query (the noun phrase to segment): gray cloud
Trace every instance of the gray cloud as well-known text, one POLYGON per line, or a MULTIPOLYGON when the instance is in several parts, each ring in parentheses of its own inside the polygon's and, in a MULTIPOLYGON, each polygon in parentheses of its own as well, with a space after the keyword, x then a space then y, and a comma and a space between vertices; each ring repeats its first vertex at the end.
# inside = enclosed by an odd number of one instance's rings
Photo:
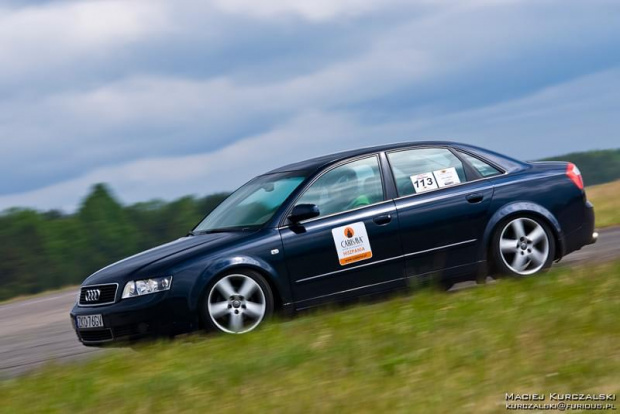
POLYGON ((12 178, 0 181, 0 209, 16 205, 73 209, 93 182, 109 181, 125 202, 231 189, 251 176, 289 161, 356 146, 415 138, 459 139, 529 158, 586 148, 616 146, 620 55, 615 53, 620 7, 611 1, 583 2, 471 1, 421 2, 349 0, 292 1, 274 0, 251 4, 246 0, 208 2, 110 1, 44 3, 29 7, 0 7, 0 175, 12 178), (243 168, 230 171, 229 155, 235 152, 243 168))

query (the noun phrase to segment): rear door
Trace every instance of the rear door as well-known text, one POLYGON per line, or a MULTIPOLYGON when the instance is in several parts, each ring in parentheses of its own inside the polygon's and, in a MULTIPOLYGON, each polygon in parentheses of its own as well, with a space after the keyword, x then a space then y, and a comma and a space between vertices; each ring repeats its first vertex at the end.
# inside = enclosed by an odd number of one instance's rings
POLYGON ((377 155, 373 155, 342 164, 327 171, 309 186, 295 204, 317 204, 321 213, 319 217, 294 225, 288 225, 280 229, 285 256, 295 300, 299 309, 338 297, 356 296, 405 286, 402 250, 398 230, 399 226, 395 204, 392 200, 386 201, 382 175, 377 155))
POLYGON ((448 148, 438 148, 429 147, 393 151, 386 154, 393 174, 398 194, 395 204, 399 217, 407 277, 425 280, 435 274, 443 274, 447 279, 476 271, 479 265, 480 245, 488 218, 488 212, 493 194, 493 187, 469 163, 464 163, 448 148))

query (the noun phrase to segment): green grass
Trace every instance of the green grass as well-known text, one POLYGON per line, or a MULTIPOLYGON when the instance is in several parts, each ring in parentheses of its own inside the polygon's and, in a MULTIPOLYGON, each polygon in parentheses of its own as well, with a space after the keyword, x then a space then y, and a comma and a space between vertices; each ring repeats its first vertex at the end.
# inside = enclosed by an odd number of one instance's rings
POLYGON ((596 218, 596 226, 599 228, 609 227, 611 226, 620 225, 620 181, 615 181, 610 183, 589 187, 586 190, 588 198, 594 205, 596 218))
POLYGON ((252 413, 400 412, 443 413, 505 413, 504 392, 577 392, 620 393, 620 294, 620 262, 592 268, 559 269, 540 277, 518 280, 505 280, 493 285, 451 293, 424 290, 386 301, 315 313, 286 321, 274 322, 247 336, 191 336, 179 341, 150 345, 138 352, 130 351, 106 355, 82 364, 53 365, 30 375, 0 383, 0 412, 177 413, 183 412, 252 413))

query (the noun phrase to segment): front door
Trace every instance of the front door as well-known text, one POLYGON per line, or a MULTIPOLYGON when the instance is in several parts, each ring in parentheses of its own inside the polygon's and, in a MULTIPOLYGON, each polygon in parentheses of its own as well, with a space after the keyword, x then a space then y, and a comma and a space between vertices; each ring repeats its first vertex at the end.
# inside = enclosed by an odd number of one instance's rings
POLYGON ((382 291, 404 286, 404 270, 397 212, 393 201, 385 201, 381 174, 377 156, 371 156, 340 165, 324 173, 304 192, 296 204, 317 204, 321 213, 319 217, 294 225, 286 226, 280 230, 294 297, 298 308, 304 308, 327 300, 382 291))

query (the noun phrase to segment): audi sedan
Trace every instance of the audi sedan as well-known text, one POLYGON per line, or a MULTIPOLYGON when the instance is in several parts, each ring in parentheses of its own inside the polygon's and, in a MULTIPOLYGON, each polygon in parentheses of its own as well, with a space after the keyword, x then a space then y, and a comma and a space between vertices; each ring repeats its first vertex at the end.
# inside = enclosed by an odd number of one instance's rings
POLYGON ((527 163, 484 149, 448 141, 398 144, 349 151, 288 165, 250 180, 212 211, 185 237, 122 260, 96 272, 85 280, 70 316, 79 339, 85 345, 96 346, 115 341, 132 340, 147 336, 171 336, 199 329, 239 334, 253 330, 277 310, 292 311, 313 307, 329 301, 339 301, 424 284, 434 280, 446 288, 462 280, 485 278, 488 273, 523 277, 538 274, 569 253, 596 241, 593 207, 587 199, 581 175, 576 165, 564 162, 527 163))

